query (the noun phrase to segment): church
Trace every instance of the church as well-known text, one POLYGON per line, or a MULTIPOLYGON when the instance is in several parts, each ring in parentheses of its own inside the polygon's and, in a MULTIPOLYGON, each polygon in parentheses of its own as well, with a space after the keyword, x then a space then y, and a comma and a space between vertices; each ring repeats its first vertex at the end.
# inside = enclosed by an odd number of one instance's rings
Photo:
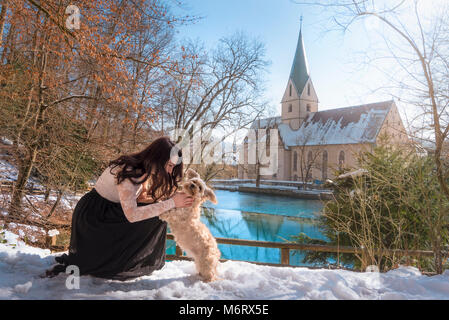
POLYGON ((269 144, 271 131, 276 129, 278 137, 275 164, 276 170, 263 174, 260 166, 250 160, 249 150, 252 139, 248 135, 243 141, 241 148, 238 170, 238 179, 255 179, 257 175, 266 180, 301 181, 323 181, 334 178, 334 173, 338 170, 357 168, 357 154, 363 151, 371 151, 375 145, 385 141, 394 144, 408 144, 408 137, 396 105, 393 100, 332 109, 322 111, 318 110, 319 100, 311 78, 303 40, 301 27, 299 34, 297 45, 290 73, 285 91, 281 101, 281 115, 276 117, 255 120, 250 129, 259 133, 257 140, 260 146, 262 139, 267 145, 265 151, 269 156, 270 150, 269 144))

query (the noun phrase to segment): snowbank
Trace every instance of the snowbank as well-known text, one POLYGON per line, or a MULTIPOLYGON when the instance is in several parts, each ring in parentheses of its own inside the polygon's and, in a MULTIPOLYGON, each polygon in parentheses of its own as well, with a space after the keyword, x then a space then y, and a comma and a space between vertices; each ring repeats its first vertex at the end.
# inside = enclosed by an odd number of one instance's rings
POLYGON ((304 268, 267 267, 241 262, 229 261, 220 265, 219 272, 221 280, 211 283, 202 283, 195 272, 194 263, 187 261, 179 261, 167 262, 163 269, 156 271, 152 275, 125 282, 107 280, 86 276, 81 277, 79 289, 67 289, 66 284, 69 275, 63 274, 51 279, 38 277, 53 265, 56 254, 52 254, 47 250, 32 248, 17 240, 17 236, 7 231, 5 236, 9 244, 0 244, 0 299, 190 299, 194 300, 215 299, 347 299, 449 299, 449 270, 442 275, 430 277, 422 275, 416 268, 402 267, 384 274, 372 273, 360 273, 341 270, 311 270, 304 268), (18 244, 15 249, 10 243, 18 244))

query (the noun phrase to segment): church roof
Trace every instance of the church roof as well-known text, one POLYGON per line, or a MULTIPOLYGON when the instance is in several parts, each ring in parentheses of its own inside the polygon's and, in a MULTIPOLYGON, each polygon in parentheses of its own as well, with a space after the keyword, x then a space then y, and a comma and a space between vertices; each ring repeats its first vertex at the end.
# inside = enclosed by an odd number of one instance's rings
POLYGON ((298 41, 294 58, 290 74, 290 78, 294 84, 297 91, 299 97, 302 93, 308 80, 310 75, 309 70, 305 49, 302 36, 302 30, 300 30, 298 41))
MULTIPOLYGON (((307 146, 317 145, 348 144, 367 143, 375 143, 381 127, 388 113, 394 104, 394 100, 382 102, 334 109, 310 113, 305 119, 301 126, 298 130, 292 130, 288 124, 283 124, 280 117, 276 117, 260 120, 260 128, 278 128, 280 137, 285 147, 309 145, 307 146)), ((255 129, 258 127, 256 120, 250 128, 255 129)))
POLYGON ((260 119, 260 127, 258 120, 254 121, 251 126, 251 129, 262 128, 266 129, 267 128, 276 128, 280 123, 281 125, 281 117, 279 116, 275 117, 273 117, 262 119, 260 119))

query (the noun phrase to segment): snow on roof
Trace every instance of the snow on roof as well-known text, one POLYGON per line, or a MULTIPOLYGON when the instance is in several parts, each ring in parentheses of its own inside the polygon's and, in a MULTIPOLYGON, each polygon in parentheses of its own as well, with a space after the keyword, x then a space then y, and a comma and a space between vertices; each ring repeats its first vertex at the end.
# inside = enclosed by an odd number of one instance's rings
MULTIPOLYGON (((359 143, 375 143, 377 136, 384 121, 388 113, 394 104, 393 100, 382 102, 348 107, 315 112, 308 115, 298 130, 293 130, 288 124, 282 123, 281 117, 274 117, 260 120, 260 128, 272 128, 277 127, 281 138, 286 147, 306 145, 354 144, 359 143)), ((256 120, 251 127, 253 129, 259 127, 256 120)))
POLYGON ((356 177, 361 176, 366 173, 368 173, 369 172, 365 169, 357 169, 357 170, 349 172, 342 174, 337 177, 339 179, 344 179, 350 177, 356 177))
POLYGON ((279 116, 275 117, 273 117, 262 119, 260 119, 260 127, 259 124, 259 120, 254 121, 251 126, 251 129, 263 128, 265 129, 270 128, 274 128, 281 124, 281 117, 279 116))

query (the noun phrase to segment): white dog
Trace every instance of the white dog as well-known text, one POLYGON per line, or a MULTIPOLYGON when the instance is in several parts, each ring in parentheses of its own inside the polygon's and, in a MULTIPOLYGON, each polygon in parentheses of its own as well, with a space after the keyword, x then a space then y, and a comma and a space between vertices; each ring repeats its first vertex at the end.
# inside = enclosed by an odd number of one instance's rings
POLYGON ((207 200, 215 204, 217 203, 216 197, 212 189, 208 188, 198 173, 191 169, 188 169, 185 174, 187 180, 181 184, 182 191, 193 197, 193 203, 191 207, 185 208, 174 208, 160 215, 160 219, 167 222, 174 237, 177 244, 190 256, 194 258, 196 268, 200 275, 206 282, 217 280, 217 268, 221 254, 219 250, 215 239, 205 224, 200 221, 200 213, 201 215, 200 205, 207 200))

